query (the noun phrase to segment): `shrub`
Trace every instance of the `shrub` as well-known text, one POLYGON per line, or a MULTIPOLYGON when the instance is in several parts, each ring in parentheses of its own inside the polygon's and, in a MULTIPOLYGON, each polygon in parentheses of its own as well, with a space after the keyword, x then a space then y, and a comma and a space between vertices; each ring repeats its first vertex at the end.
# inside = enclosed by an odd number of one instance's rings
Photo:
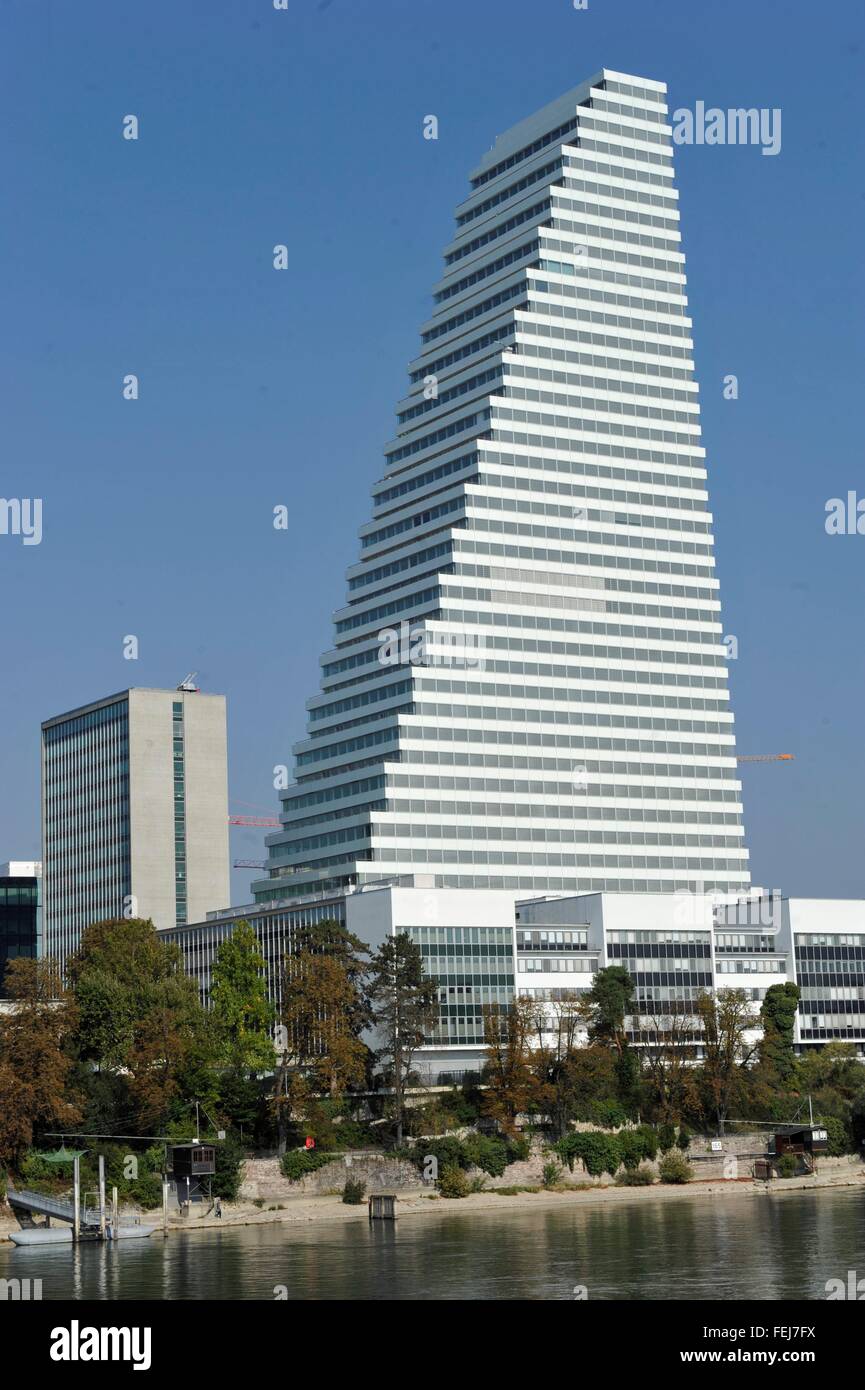
POLYGON ((528 1160, 531 1155, 531 1142, 529 1137, 524 1135, 508 1137, 507 1144, 509 1159, 509 1163, 528 1160))
POLYGON ((477 1175, 469 1180, 469 1191, 472 1193, 478 1193, 486 1190, 486 1178, 481 1175, 477 1175))
POLYGON ((441 1170, 438 1185, 441 1196, 447 1198, 462 1198, 467 1196, 469 1192, 469 1184, 467 1176, 463 1169, 455 1165, 447 1165, 441 1170))
POLYGON ((241 1170, 244 1157, 244 1150, 239 1138, 236 1134, 229 1132, 225 1140, 216 1144, 215 1173, 211 1185, 211 1193, 227 1201, 236 1201, 241 1181, 241 1170))
POLYGON ((29 1150, 21 1159, 18 1171, 18 1185, 37 1192, 48 1193, 54 1192, 60 1187, 71 1186, 72 1178, 72 1162, 60 1164, 47 1163, 34 1152, 29 1150))
POLYGON ((494 1178, 502 1176, 509 1162, 508 1147, 502 1139, 473 1134, 466 1138, 463 1144, 464 1161, 470 1166, 477 1166, 494 1178))
POLYGON ((335 1125, 335 1133, 338 1144, 341 1149, 354 1149, 380 1147, 380 1137, 371 1127, 359 1121, 352 1119, 346 1119, 335 1125))
POLYGON ((639 1136, 642 1149, 642 1156, 649 1161, 654 1161, 657 1155, 659 1147, 658 1133, 653 1126, 646 1124, 640 1124, 634 1132, 639 1136))
POLYGON ((314 1150, 290 1150, 283 1155, 280 1161, 280 1169, 283 1175, 291 1181, 298 1181, 308 1174, 316 1171, 332 1161, 336 1156, 314 1150))
POLYGON ((689 1182, 694 1176, 690 1165, 680 1149, 674 1149, 661 1158, 659 1165, 659 1174, 662 1182, 668 1184, 683 1184, 689 1182))
POLYGON ((411 1155, 418 1167, 423 1168, 425 1159, 430 1156, 437 1160, 439 1173, 446 1167, 466 1168, 469 1164, 462 1142, 454 1136, 444 1136, 422 1141, 416 1146, 411 1155))
POLYGON ((621 1161, 626 1169, 635 1170, 643 1158, 647 1156, 645 1150, 646 1146, 644 1137, 636 1130, 624 1130, 617 1137, 618 1145, 621 1161))
POLYGON ((666 1153, 676 1146, 676 1130, 674 1125, 670 1123, 663 1123, 658 1130, 658 1144, 662 1153, 666 1153))
POLYGON ((453 1119, 456 1126, 465 1126, 472 1125, 477 1121, 479 1114, 478 1093, 476 1088, 455 1087, 447 1096, 442 1098, 442 1104, 448 1116, 453 1119))
POLYGON ((677 1141, 677 1147, 683 1152, 687 1151, 690 1145, 691 1135, 690 1131, 686 1125, 680 1125, 677 1141))
POLYGON ((583 1163, 587 1172, 593 1176, 599 1176, 606 1171, 611 1174, 615 1173, 621 1162, 621 1152, 618 1136, 596 1130, 592 1131, 573 1132, 565 1136, 555 1147, 556 1152, 573 1173, 574 1161, 578 1157, 583 1163))
POLYGON ((363 1202, 365 1194, 365 1186, 362 1181, 354 1179, 347 1179, 344 1185, 342 1193, 342 1202, 345 1204, 358 1205, 363 1202))
POLYGON ((561 1167, 556 1161, 551 1161, 544 1164, 542 1175, 542 1180, 544 1188, 550 1188, 558 1184, 561 1176, 561 1167))
POLYGON ((645 1186, 654 1184, 654 1176, 650 1168, 643 1166, 620 1173, 615 1180, 617 1186, 645 1186))
POLYGON ((830 1116, 819 1121, 827 1131, 828 1140, 826 1152, 828 1156, 839 1157, 854 1151, 852 1130, 844 1120, 835 1116, 830 1116))
POLYGON ((590 1121, 602 1128, 620 1128, 628 1122, 628 1115, 620 1103, 615 1100, 605 1100, 603 1101, 591 1101, 588 1107, 590 1121))
POLYGON ((776 1164, 778 1176, 782 1178, 792 1178, 796 1176, 799 1168, 799 1164, 795 1155, 791 1154, 783 1154, 776 1164))
POLYGON ((149 1172, 144 1172, 139 1174, 138 1178, 128 1186, 128 1196, 136 1203, 145 1209, 152 1209, 162 1205, 162 1179, 160 1174, 149 1172))

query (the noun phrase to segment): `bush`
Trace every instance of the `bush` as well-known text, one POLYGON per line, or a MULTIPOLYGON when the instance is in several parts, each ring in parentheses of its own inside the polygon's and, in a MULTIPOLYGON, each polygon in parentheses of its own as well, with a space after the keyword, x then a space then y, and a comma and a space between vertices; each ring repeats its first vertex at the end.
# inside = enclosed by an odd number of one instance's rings
POLYGON ((659 1147, 659 1139, 657 1130, 653 1126, 646 1124, 640 1124, 634 1132, 639 1136, 642 1148, 642 1156, 649 1161, 654 1161, 657 1155, 659 1147))
POLYGON ((347 1179, 344 1185, 342 1193, 342 1202, 345 1204, 358 1205, 363 1202, 365 1194, 365 1186, 362 1181, 353 1179, 347 1179))
POLYGON ((244 1150, 239 1138, 236 1134, 229 1132, 225 1140, 215 1144, 215 1173, 211 1185, 211 1194, 230 1202, 236 1201, 241 1181, 241 1172, 244 1156, 244 1150))
POLYGON ((139 1173, 138 1179, 128 1185, 128 1196, 136 1203, 145 1209, 152 1209, 162 1205, 162 1179, 160 1174, 149 1172, 139 1173))
POLYGON ((666 1153, 676 1146, 676 1129, 674 1125, 670 1123, 663 1123, 658 1130, 658 1141, 659 1147, 662 1153, 666 1153))
POLYGON ((544 1164, 542 1175, 542 1180, 544 1188, 550 1188, 557 1185, 561 1176, 561 1167, 556 1161, 551 1161, 544 1164))
POLYGON ((417 1145, 412 1154, 413 1159, 419 1167, 423 1168, 425 1158, 431 1156, 437 1160, 439 1171, 446 1167, 459 1167, 463 1168, 469 1166, 461 1140, 453 1136, 445 1136, 426 1140, 417 1145))
POLYGON ((32 1151, 28 1151, 20 1161, 18 1172, 18 1186, 43 1193, 54 1193, 61 1187, 71 1186, 73 1166, 71 1159, 68 1163, 58 1164, 47 1163, 32 1151))
POLYGON ((591 1101, 588 1107, 588 1117, 591 1122, 602 1128, 610 1129, 619 1128, 627 1124, 629 1117, 620 1103, 615 1100, 606 1100, 602 1101, 591 1101))
POLYGON ((654 1176, 650 1168, 643 1166, 620 1173, 615 1180, 617 1186, 645 1186, 654 1184, 654 1176))
POLYGON ((683 1153, 689 1148, 691 1137, 691 1133, 687 1126, 680 1125, 677 1141, 677 1146, 683 1153))
POLYGON ((819 1121, 827 1131, 828 1140, 826 1152, 828 1156, 839 1157, 854 1151, 852 1131, 849 1125, 842 1119, 834 1116, 830 1116, 819 1121))
POLYGON ((798 1160, 794 1154, 783 1154, 776 1164, 778 1176, 786 1179, 795 1177, 798 1174, 799 1166, 798 1160))
POLYGON ((448 1095, 442 1098, 442 1104, 445 1111, 454 1122, 455 1126, 469 1126, 477 1122, 479 1114, 478 1092, 476 1088, 468 1087, 455 1087, 448 1095))
POLYGON ((693 1178, 693 1171, 684 1154, 680 1149, 674 1149, 661 1158, 659 1165, 659 1174, 662 1182, 668 1184, 685 1184, 693 1178))
POLYGON ((531 1142, 528 1136, 520 1135, 507 1138, 508 1157, 509 1163, 528 1160, 531 1155, 531 1142))
POLYGON ((380 1147, 380 1136, 369 1126, 359 1121, 352 1119, 346 1119, 335 1125, 335 1136, 339 1148, 345 1150, 380 1147))
POLYGON ((455 1165, 447 1165, 441 1170, 438 1185, 441 1196, 445 1198, 462 1198, 467 1196, 469 1192, 469 1184, 466 1174, 463 1169, 455 1165))
POLYGON ((335 1155, 320 1152, 316 1150, 290 1150, 283 1155, 280 1161, 280 1169, 283 1175, 291 1181, 298 1181, 308 1174, 318 1170, 333 1160, 335 1155))
POLYGON ((645 1137, 636 1130, 623 1130, 617 1137, 619 1152, 622 1163, 627 1170, 635 1170, 643 1158, 647 1157, 645 1137))
POLYGON ((508 1147, 502 1139, 473 1134, 467 1137, 463 1143, 463 1166, 477 1166, 492 1177, 501 1177, 509 1163, 508 1147))
POLYGON ((595 1131, 573 1132, 565 1136, 555 1147, 555 1151, 573 1173, 575 1159, 580 1158, 590 1176, 599 1176, 605 1172, 615 1174, 621 1162, 620 1137, 596 1130, 595 1131))

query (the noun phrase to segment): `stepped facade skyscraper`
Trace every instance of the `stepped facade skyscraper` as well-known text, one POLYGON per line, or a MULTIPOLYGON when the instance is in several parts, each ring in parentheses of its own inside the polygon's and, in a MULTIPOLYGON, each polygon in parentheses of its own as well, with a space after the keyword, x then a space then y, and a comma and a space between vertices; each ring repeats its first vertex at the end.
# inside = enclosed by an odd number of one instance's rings
POLYGON ((259 903, 418 874, 439 887, 505 889, 533 893, 735 891, 749 884, 696 380, 664 84, 605 70, 499 137, 471 176, 410 376, 356 563, 349 567, 347 605, 336 613, 334 646, 322 658, 321 692, 309 702, 308 737, 295 748, 295 782, 282 795, 282 829, 269 836, 268 874, 253 887, 259 903))

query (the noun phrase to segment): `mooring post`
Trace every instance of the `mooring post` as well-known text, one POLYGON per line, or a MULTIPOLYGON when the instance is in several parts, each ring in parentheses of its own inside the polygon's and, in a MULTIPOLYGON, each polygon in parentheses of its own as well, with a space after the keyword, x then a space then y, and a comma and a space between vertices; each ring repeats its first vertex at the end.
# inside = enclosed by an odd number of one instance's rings
POLYGON ((106 1236, 106 1196, 105 1173, 105 1162, 104 1155, 100 1153, 98 1157, 99 1214, 99 1231, 100 1239, 104 1240, 106 1236))
POLYGON ((76 1154, 73 1161, 73 1241, 77 1243, 80 1237, 80 1156, 76 1154))

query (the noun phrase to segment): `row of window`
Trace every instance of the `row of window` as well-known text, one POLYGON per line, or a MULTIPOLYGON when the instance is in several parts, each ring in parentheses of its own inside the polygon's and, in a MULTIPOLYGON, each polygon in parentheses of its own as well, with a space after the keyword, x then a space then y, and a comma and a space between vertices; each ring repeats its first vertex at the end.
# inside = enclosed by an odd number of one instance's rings
POLYGON ((592 973, 597 967, 597 960, 584 957, 568 957, 549 956, 545 957, 520 957, 517 962, 518 973, 592 973))
POLYGON ((588 930, 560 930, 540 929, 518 929, 516 933, 517 950, 531 949, 546 951, 558 951, 588 947, 588 930))
MULTIPOLYGON (((669 401, 677 401, 698 407, 699 398, 697 392, 680 389, 669 383, 656 384, 642 381, 632 381, 623 377, 596 376, 584 371, 570 372, 531 365, 518 357, 512 357, 507 363, 510 380, 524 379, 545 381, 569 387, 605 391, 624 396, 637 396, 669 401)), ((645 475, 637 475, 640 479, 645 480, 645 475)), ((622 373, 628 369, 623 366, 622 373)), ((681 485, 677 478, 676 485, 681 485)))
MULTIPOLYGON (((670 277, 667 282, 670 293, 683 292, 685 273, 684 257, 678 253, 676 259, 668 260, 658 254, 648 255, 624 251, 604 240, 605 228, 569 226, 560 220, 556 225, 557 229, 569 236, 569 240, 561 240, 552 234, 550 225, 538 229, 542 252, 565 254, 578 257, 581 261, 586 255, 590 264, 586 266, 587 273, 596 277, 600 267, 611 265, 625 265, 636 270, 649 270, 656 276, 670 277)), ((621 282, 630 283, 630 274, 621 282)))
MULTIPOLYGON (((451 266, 471 255, 482 247, 506 235, 517 227, 534 218, 539 217, 550 211, 551 205, 549 198, 545 198, 532 206, 512 215, 489 230, 445 255, 444 262, 446 266, 451 266)), ((424 335, 422 341, 429 341, 428 335, 424 335)))
POLYGON ((772 973, 786 974, 786 962, 782 959, 757 958, 721 959, 716 961, 716 973, 723 974, 772 973))

